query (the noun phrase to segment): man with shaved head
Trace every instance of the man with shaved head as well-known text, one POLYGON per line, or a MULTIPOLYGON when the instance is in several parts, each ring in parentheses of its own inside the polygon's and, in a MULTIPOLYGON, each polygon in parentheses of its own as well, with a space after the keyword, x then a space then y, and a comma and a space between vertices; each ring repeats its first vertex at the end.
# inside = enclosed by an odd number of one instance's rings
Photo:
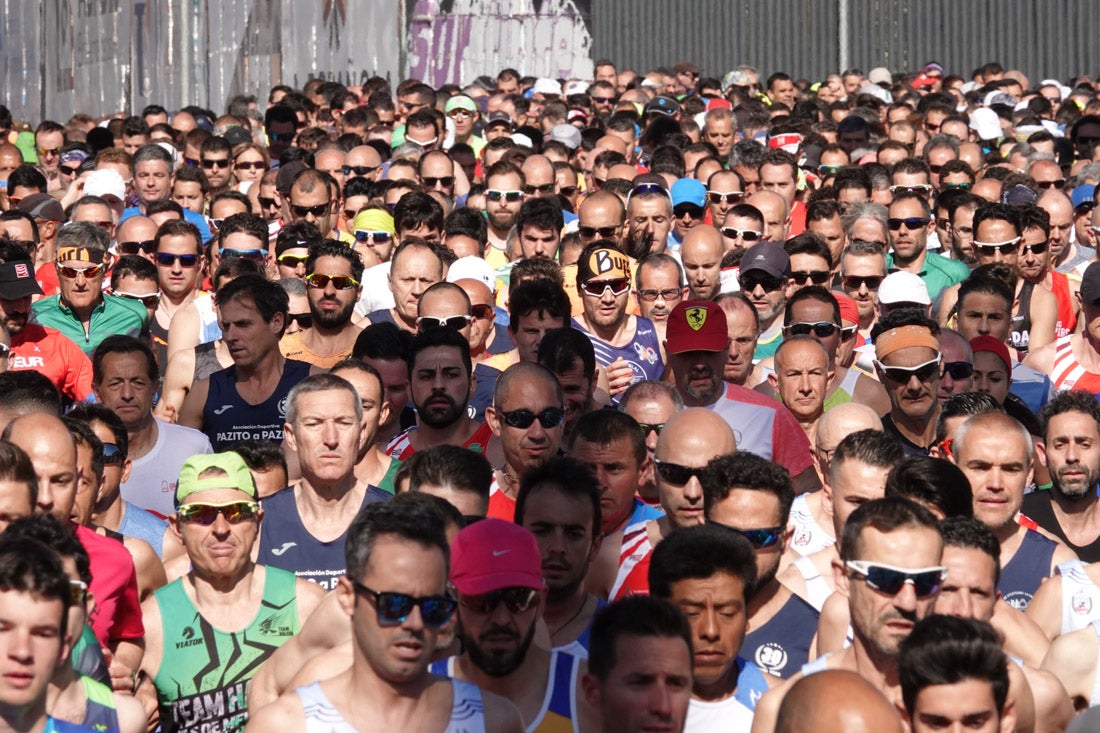
POLYGON ((721 266, 724 249, 722 236, 716 228, 701 224, 687 231, 680 249, 680 254, 687 281, 690 298, 698 300, 713 300, 718 294, 721 287, 721 266))
POLYGON ((1062 191, 1055 189, 1048 189, 1038 198, 1037 205, 1050 216, 1050 227, 1049 244, 1052 266, 1057 272, 1070 273, 1091 261, 1095 256, 1096 250, 1069 241, 1073 228, 1074 207, 1070 198, 1062 191))
POLYGON ((786 201, 779 195, 771 191, 759 191, 746 198, 745 203, 758 209, 764 215, 764 240, 782 244, 788 237, 791 225, 790 209, 786 201))
POLYGON ((555 175, 553 166, 550 160, 542 155, 532 155, 527 158, 521 167, 525 182, 524 191, 528 197, 544 198, 554 195, 555 183, 555 175))
POLYGON ((135 566, 129 553, 121 542, 98 534, 92 529, 72 522, 71 516, 76 496, 78 481, 77 450, 74 439, 65 424, 57 417, 43 413, 30 413, 14 419, 3 432, 3 438, 23 449, 31 459, 38 479, 37 512, 51 515, 73 528, 77 538, 88 552, 93 580, 88 589, 97 602, 88 620, 101 646, 110 649, 116 660, 135 673, 142 658, 144 631, 139 603, 135 566))
POLYGON ((856 673, 838 669, 824 671, 801 679, 790 689, 780 706, 774 733, 902 733, 904 729, 899 714, 882 693, 856 673))
POLYGON ((629 525, 624 530, 619 569, 610 595, 612 599, 648 592, 649 559, 658 543, 677 528, 698 525, 704 523, 701 475, 704 467, 714 458, 736 451, 736 441, 732 430, 725 420, 709 409, 694 407, 677 413, 667 420, 658 436, 654 462, 657 489, 664 516, 629 525))

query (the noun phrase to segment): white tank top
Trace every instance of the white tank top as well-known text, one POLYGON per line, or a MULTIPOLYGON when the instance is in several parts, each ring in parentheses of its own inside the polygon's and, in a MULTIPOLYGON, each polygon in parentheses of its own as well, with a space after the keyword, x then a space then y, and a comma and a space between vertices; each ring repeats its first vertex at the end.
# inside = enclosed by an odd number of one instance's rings
POLYGON ((1061 633, 1066 634, 1086 627, 1091 622, 1100 620, 1100 589, 1086 573, 1085 564, 1076 559, 1059 564, 1056 569, 1062 580, 1062 624, 1061 633))
POLYGON ((822 577, 814 563, 807 557, 801 557, 793 563, 805 580, 807 591, 806 601, 820 613, 826 600, 833 592, 826 580, 822 577))
POLYGON ((806 493, 796 497, 792 505, 787 525, 793 528, 790 546, 799 556, 807 556, 834 544, 834 540, 815 519, 808 504, 806 493))
MULTIPOLYGON (((315 682, 307 686, 299 687, 295 691, 301 699, 305 715, 306 733, 357 733, 357 729, 346 721, 321 689, 320 682, 315 682)), ((483 703, 480 689, 474 684, 452 678, 453 702, 450 721, 443 733, 486 733, 483 703)))

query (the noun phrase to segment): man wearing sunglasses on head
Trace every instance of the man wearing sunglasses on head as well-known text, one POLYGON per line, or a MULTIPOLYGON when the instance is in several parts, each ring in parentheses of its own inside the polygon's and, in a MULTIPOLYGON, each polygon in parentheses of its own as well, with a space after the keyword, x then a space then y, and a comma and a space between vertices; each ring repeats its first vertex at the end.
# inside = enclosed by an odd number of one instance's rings
POLYGON ((95 224, 81 222, 67 225, 59 232, 57 252, 57 270, 60 282, 59 296, 39 300, 30 307, 38 324, 56 329, 76 343, 86 354, 90 354, 103 339, 112 334, 142 335, 148 326, 148 311, 140 302, 102 293, 102 286, 108 261, 107 248, 109 241, 106 231, 95 224))
POLYGON ((252 557, 263 517, 250 471, 239 455, 231 452, 194 456, 182 465, 175 495, 176 512, 170 518, 171 526, 191 561, 187 574, 156 592, 142 607, 146 631, 146 648, 141 669, 152 680, 154 689, 141 687, 143 697, 154 693, 164 725, 195 730, 201 725, 239 729, 247 719, 246 685, 262 662, 297 632, 324 595, 322 589, 285 571, 256 564, 252 557))
POLYGON ((458 594, 458 635, 464 650, 460 655, 431 663, 431 672, 451 677, 455 683, 473 683, 483 690, 507 698, 516 706, 527 730, 584 730, 595 721, 583 700, 579 679, 587 667, 581 659, 560 650, 547 651, 533 640, 541 621, 546 592, 539 546, 530 532, 513 523, 491 517, 462 529, 452 543, 451 582, 458 594))
POLYGON ((649 581, 653 596, 673 603, 685 616, 692 633, 693 668, 692 691, 684 731, 706 733, 723 730, 747 730, 752 721, 756 702, 777 682, 750 660, 739 655, 748 625, 748 609, 757 574, 752 545, 745 537, 725 527, 709 524, 679 529, 656 548, 649 570, 649 581))
POLYGON ((307 362, 321 368, 328 369, 350 355, 362 327, 352 322, 353 309, 361 293, 361 282, 364 268, 361 258, 345 244, 331 240, 325 240, 308 250, 305 281, 311 319, 311 328, 282 335, 279 348, 285 357, 307 362))
POLYGON ((743 657, 770 675, 781 678, 791 677, 808 661, 812 641, 817 631, 818 611, 778 582, 777 573, 793 532, 787 521, 794 496, 789 476, 781 467, 747 452, 740 451, 718 457, 709 463, 702 475, 707 524, 729 530, 747 540, 754 553, 756 580, 746 592, 745 616, 750 630, 740 646, 743 657))
POLYGON ((648 439, 651 433, 658 433, 653 463, 657 493, 664 516, 629 525, 624 530, 618 572, 608 598, 612 600, 649 591, 649 570, 653 549, 676 529, 704 523, 704 491, 701 483, 704 468, 711 460, 736 450, 736 441, 732 430, 720 416, 704 408, 690 408, 677 412, 662 424, 641 426, 648 439))
POLYGON ((908 271, 917 275, 925 282, 931 298, 935 300, 943 289, 961 282, 971 272, 964 263, 949 259, 940 254, 928 251, 926 247, 928 238, 934 227, 930 205, 926 196, 909 191, 896 192, 889 207, 889 218, 887 222, 892 253, 888 259, 888 268, 908 271))
MULTIPOLYGON (((1057 300, 1048 288, 1018 276, 1022 245, 1022 228, 1018 208, 998 203, 988 203, 980 206, 975 213, 973 249, 979 266, 1000 265, 1008 267, 1016 277, 1014 310, 1009 343, 1021 357, 1031 348, 1040 348, 1054 341, 1058 308, 1057 300)), ((941 323, 946 322, 956 305, 959 286, 953 286, 944 290, 941 296, 939 315, 941 323)), ((1047 246, 1045 236, 1040 244, 1028 247, 1028 255, 1032 257, 1037 246, 1044 255, 1047 246)), ((1037 207, 1029 207, 1041 214, 1042 210, 1037 207)))
POLYGON ((844 669, 858 673, 890 699, 898 699, 901 694, 897 674, 900 645, 916 623, 932 613, 935 600, 947 572, 941 562, 943 543, 935 516, 927 509, 907 499, 892 497, 868 502, 853 512, 845 527, 840 556, 832 563, 837 585, 847 596, 853 632, 852 645, 841 652, 825 655, 811 662, 777 689, 765 695, 757 706, 752 729, 756 733, 773 730, 777 710, 790 687, 800 678, 828 669, 844 669))

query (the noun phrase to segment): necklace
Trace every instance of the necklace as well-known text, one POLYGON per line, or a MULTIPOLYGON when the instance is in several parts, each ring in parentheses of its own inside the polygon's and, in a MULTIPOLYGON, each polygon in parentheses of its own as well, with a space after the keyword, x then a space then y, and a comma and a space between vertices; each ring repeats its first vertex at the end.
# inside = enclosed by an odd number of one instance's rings
POLYGON ((550 636, 552 637, 570 625, 575 620, 579 617, 588 604, 588 596, 586 595, 583 600, 582 603, 575 613, 565 622, 555 629, 550 631, 550 636))

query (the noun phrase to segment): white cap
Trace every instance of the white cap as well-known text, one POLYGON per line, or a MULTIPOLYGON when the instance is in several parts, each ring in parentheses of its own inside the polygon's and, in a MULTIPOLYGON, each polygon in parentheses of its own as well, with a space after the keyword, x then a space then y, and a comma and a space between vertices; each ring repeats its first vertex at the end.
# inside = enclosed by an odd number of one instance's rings
POLYGON ((105 196, 114 196, 122 202, 125 198, 126 184, 120 174, 114 169, 105 168, 91 171, 85 180, 83 191, 84 195, 105 196))
POLYGON ((479 281, 486 285, 494 293, 496 289, 496 275, 494 269, 483 259, 472 255, 459 258, 448 267, 447 282, 453 283, 463 279, 470 279, 479 281))
POLYGON ((900 303, 914 303, 927 306, 932 303, 925 283, 918 275, 905 271, 897 271, 884 278, 878 290, 878 300, 880 304, 889 305, 900 303))
POLYGON ((565 96, 587 93, 588 87, 589 86, 586 82, 578 80, 569 80, 564 86, 563 92, 565 96))
POLYGON ((889 85, 893 83, 892 74, 884 67, 875 67, 868 72, 867 80, 875 84, 885 84, 889 85))
POLYGON ((983 107, 974 110, 971 114, 969 126, 977 135, 980 140, 994 140, 1003 136, 1003 132, 998 115, 991 109, 983 107))
POLYGON ((517 145, 533 148, 534 146, 533 142, 530 137, 522 133, 514 133, 509 136, 517 145))
POLYGON ((562 95, 562 88, 560 83, 553 79, 545 77, 537 79, 532 89, 532 94, 537 93, 547 95, 562 95))

